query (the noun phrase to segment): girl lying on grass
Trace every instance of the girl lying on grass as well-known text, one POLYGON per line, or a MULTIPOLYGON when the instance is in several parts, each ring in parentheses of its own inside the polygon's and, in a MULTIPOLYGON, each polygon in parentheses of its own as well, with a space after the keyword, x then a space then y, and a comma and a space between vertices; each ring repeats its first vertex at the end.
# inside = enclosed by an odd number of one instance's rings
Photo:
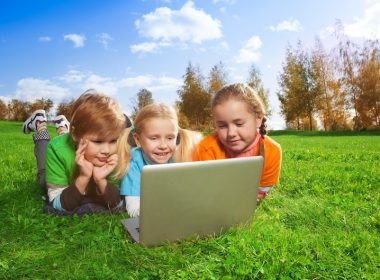
POLYGON ((170 106, 163 104, 151 104, 142 108, 138 113, 135 119, 134 126, 126 129, 120 137, 118 143, 118 150, 119 162, 116 173, 117 176, 122 179, 120 189, 121 196, 125 196, 126 209, 130 217, 139 216, 140 204, 140 180, 142 168, 146 165, 151 164, 164 164, 174 162, 180 162, 191 161, 193 147, 201 140, 202 134, 198 132, 183 129, 179 128, 177 115, 174 109, 170 106))
POLYGON ((45 211, 63 215, 79 214, 108 211, 112 211, 122 204, 118 188, 111 183, 108 177, 117 165, 118 159, 116 152, 117 141, 127 121, 118 104, 111 98, 90 89, 80 96, 73 105, 70 126, 65 117, 61 122, 56 121, 57 132, 61 135, 51 140, 46 127, 46 116, 43 110, 36 111, 24 124, 24 133, 36 132, 33 136, 40 185, 45 188, 49 203, 44 209, 45 211))
POLYGON ((280 173, 282 153, 280 145, 272 139, 266 135, 266 124, 265 111, 262 100, 254 90, 248 85, 238 83, 225 86, 217 92, 212 101, 212 116, 216 128, 214 132, 200 142, 194 152, 193 157, 194 160, 211 160, 253 156, 260 155, 264 156, 264 165, 257 198, 262 199, 271 191, 273 186, 278 182, 280 173))

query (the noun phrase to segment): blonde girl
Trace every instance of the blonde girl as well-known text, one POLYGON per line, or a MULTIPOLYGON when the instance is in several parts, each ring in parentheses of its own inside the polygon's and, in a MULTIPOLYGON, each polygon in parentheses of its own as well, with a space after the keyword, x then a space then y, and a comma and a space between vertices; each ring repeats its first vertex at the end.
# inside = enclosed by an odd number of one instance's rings
POLYGON ((265 111, 262 100, 258 95, 250 86, 239 83, 224 86, 224 87, 217 92, 212 101, 212 116, 215 127, 215 131, 201 141, 195 150, 193 156, 193 160, 209 160, 222 159, 263 155, 264 159, 264 165, 260 185, 258 197, 262 199, 269 193, 274 185, 278 182, 280 173, 282 153, 280 145, 275 141, 266 135, 266 124, 265 111))
POLYGON ((134 126, 125 130, 120 137, 118 143, 118 151, 119 163, 115 173, 121 179, 120 194, 125 197, 126 208, 128 213, 131 217, 139 216, 140 200, 140 177, 143 166, 150 164, 164 164, 174 162, 180 162, 191 161, 193 148, 203 137, 200 133, 179 128, 177 115, 175 110, 170 105, 153 103, 142 108, 138 113, 135 119, 134 126))

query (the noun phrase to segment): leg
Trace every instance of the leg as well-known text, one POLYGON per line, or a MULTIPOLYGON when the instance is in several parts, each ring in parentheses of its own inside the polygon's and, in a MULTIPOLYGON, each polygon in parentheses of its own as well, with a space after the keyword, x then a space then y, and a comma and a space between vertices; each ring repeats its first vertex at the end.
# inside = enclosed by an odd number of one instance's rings
POLYGON ((35 143, 34 151, 37 163, 37 174, 39 181, 40 186, 46 191, 47 187, 46 186, 45 173, 46 175, 45 162, 45 157, 47 146, 50 140, 50 136, 47 130, 44 130, 33 135, 34 145, 35 143))

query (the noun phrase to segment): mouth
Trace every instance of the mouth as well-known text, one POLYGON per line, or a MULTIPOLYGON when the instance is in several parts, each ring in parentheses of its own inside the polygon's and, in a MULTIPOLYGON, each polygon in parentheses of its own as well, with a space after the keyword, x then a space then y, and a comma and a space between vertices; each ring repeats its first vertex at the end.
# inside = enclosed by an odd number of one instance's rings
POLYGON ((231 140, 227 142, 229 144, 227 145, 234 146, 235 146, 239 144, 240 142, 240 140, 231 140))
POLYGON ((99 160, 99 161, 104 163, 107 162, 108 158, 109 157, 102 157, 97 159, 99 160))

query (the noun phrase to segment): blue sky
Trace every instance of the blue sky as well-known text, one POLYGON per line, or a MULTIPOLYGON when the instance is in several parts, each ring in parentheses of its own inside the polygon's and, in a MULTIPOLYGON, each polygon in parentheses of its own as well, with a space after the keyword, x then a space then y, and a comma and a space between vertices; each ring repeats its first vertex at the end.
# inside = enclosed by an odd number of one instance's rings
POLYGON ((279 129, 285 125, 279 113, 279 103, 276 96, 278 89, 278 78, 287 45, 296 46, 297 40, 301 40, 305 47, 312 47, 316 36, 320 36, 327 51, 337 44, 331 32, 337 19, 342 22, 348 36, 356 40, 380 37, 380 1, 368 0, 295 0, 291 1, 215 0, 192 1, 162 0, 35 0, 31 1, 11 0, 2 0, 0 6, 0 98, 7 101, 13 98, 28 100, 45 97, 53 99, 56 103, 78 96, 88 88, 96 88, 116 98, 128 113, 131 109, 131 100, 142 87, 152 91, 154 100, 172 103, 177 99, 177 89, 182 85, 182 77, 189 62, 199 66, 205 77, 216 63, 222 60, 229 75, 229 82, 243 82, 247 81, 249 67, 254 63, 261 70, 264 86, 269 89, 269 98, 274 114, 269 121, 269 128, 279 129))

